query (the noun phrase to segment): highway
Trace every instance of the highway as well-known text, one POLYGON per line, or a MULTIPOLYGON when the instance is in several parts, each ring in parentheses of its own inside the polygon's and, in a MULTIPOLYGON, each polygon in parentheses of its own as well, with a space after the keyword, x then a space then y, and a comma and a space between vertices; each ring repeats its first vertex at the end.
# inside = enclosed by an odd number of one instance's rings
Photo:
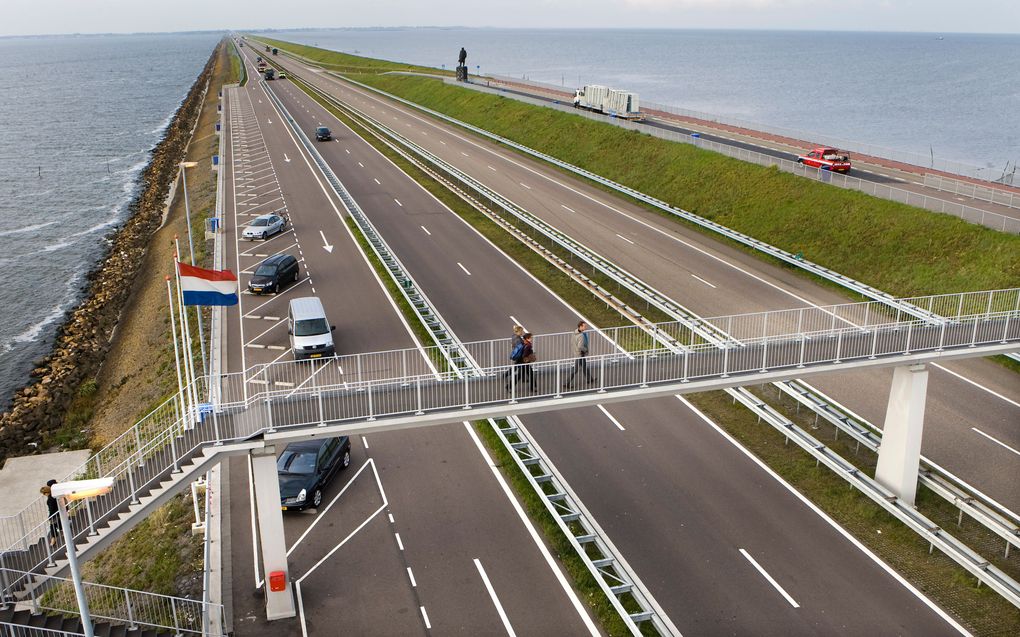
MULTIPOLYGON (((530 416, 523 421, 608 532, 681 632, 692 634, 857 634, 861 633, 950 634, 957 630, 919 594, 913 591, 769 473, 678 400, 667 399, 611 408, 612 419, 599 409, 530 416)), ((318 144, 318 149, 462 340, 503 336, 515 321, 536 332, 570 330, 579 318, 575 312, 380 155, 289 82, 279 81, 270 84, 307 135, 322 123, 333 128, 338 141, 318 144)), ((490 170, 479 147, 444 135, 435 145, 458 145, 448 150, 476 169, 490 170)), ((371 104, 425 139, 437 132, 431 125, 375 101, 371 104)), ((518 188, 531 190, 543 183, 531 173, 518 188)), ((316 79, 338 95, 347 91, 322 78, 316 79)), ((531 634, 563 634, 540 630, 531 634)), ((547 204, 561 201, 556 193, 547 204)))
MULTIPOLYGON (((303 620, 266 623, 257 587, 247 459, 234 459, 229 468, 230 561, 234 635, 335 635, 339 625, 353 634, 486 634, 503 626, 501 611, 521 634, 592 634, 594 625, 490 465, 491 461, 466 426, 457 426, 352 439, 352 461, 327 490, 322 511, 284 515, 293 580, 305 577, 302 588, 303 620)), ((413 337, 340 219, 341 205, 326 191, 256 81, 246 88, 227 91, 227 133, 231 142, 225 161, 228 263, 238 271, 242 286, 264 254, 290 252, 301 260, 301 279, 276 296, 244 295, 227 320, 227 372, 290 357, 285 317, 289 298, 318 294, 336 327, 336 344, 341 353, 414 346, 413 337), (290 216, 291 229, 266 241, 234 241, 245 223, 256 215, 272 211, 290 216)), ((273 382, 252 373, 254 384, 273 382)))
MULTIPOLYGON (((1014 219, 1020 219, 1020 209, 945 192, 925 185, 923 175, 918 172, 910 172, 891 166, 871 163, 854 155, 854 167, 847 174, 865 181, 897 188, 954 204, 961 204, 1014 219)), ((685 124, 681 118, 650 114, 642 123, 647 126, 688 135, 696 133, 705 140, 789 161, 796 161, 799 154, 806 152, 801 148, 772 138, 776 136, 763 133, 759 136, 713 128, 709 122, 691 127, 685 124)), ((570 104, 570 99, 566 94, 550 97, 549 93, 538 90, 528 91, 525 84, 517 84, 518 88, 511 88, 496 82, 493 86, 503 92, 553 103, 570 104)), ((487 82, 476 79, 471 83, 487 87, 487 82)))
MULTIPOLYGON (((326 74, 316 73, 290 58, 275 60, 298 71, 315 85, 398 128, 416 142, 595 251, 610 256, 618 264, 700 316, 716 316, 810 305, 825 305, 846 302, 847 296, 700 234, 539 163, 376 96, 326 74)), ((929 383, 924 454, 1013 510, 1020 509, 1020 494, 1006 477, 1020 474, 1020 431, 1014 425, 1020 421, 1020 384, 1016 376, 990 361, 978 360, 933 366, 929 383)), ((889 371, 829 376, 815 384, 827 394, 879 426, 883 423, 891 376, 889 371)))

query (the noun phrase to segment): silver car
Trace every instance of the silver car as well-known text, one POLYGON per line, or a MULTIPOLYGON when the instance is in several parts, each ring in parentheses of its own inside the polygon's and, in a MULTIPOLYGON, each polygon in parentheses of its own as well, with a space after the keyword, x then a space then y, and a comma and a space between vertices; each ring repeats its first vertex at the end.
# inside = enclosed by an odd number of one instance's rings
POLYGON ((275 214, 267 214, 256 217, 242 232, 242 238, 250 240, 259 239, 265 240, 270 236, 283 231, 286 227, 287 221, 285 218, 275 214))

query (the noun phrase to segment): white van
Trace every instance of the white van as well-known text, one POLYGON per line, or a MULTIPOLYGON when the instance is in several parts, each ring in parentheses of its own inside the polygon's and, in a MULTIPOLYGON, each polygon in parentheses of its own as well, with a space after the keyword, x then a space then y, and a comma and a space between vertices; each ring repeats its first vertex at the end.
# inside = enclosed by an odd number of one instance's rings
POLYGON ((289 304, 288 319, 288 330, 295 360, 333 356, 336 352, 331 332, 335 330, 335 326, 329 324, 319 297, 304 297, 291 300, 289 304))

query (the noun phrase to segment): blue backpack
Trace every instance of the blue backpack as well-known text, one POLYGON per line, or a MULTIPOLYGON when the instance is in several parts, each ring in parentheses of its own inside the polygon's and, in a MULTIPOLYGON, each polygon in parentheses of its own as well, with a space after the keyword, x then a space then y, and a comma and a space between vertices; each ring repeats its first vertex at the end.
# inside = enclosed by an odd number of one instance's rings
POLYGON ((523 352, 525 348, 525 345, 522 341, 515 346, 511 352, 509 357, 511 361, 516 363, 520 362, 523 357, 523 352))

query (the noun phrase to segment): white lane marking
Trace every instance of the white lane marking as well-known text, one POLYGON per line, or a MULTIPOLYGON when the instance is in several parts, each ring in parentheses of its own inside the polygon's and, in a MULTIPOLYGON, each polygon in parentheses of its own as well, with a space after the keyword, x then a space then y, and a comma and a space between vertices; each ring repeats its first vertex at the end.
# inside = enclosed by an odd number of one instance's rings
POLYGON ((562 205, 561 203, 561 207, 572 213, 575 212, 574 210, 565 205, 562 205))
POLYGON ((520 185, 526 189, 531 190, 531 187, 526 184, 522 182, 520 182, 520 185))
POLYGON ((466 153, 462 151, 461 150, 461 154, 466 157, 468 157, 470 156, 466 153))
POLYGON ((411 567, 407 567, 406 569, 411 585, 416 588, 416 581, 413 574, 411 567))
POLYGON ((483 459, 489 467, 508 500, 556 578, 564 592, 571 601, 572 605, 582 620, 590 635, 594 637, 600 634, 599 630, 570 584, 558 567, 548 549, 504 479, 498 468, 484 447, 470 423, 465 421, 464 425, 483 459))
POLYGON ((462 263, 458 262, 457 261, 457 265, 469 276, 471 276, 471 274, 468 270, 462 263))
POLYGON ((520 324, 523 328, 523 324, 517 319, 512 315, 509 316, 515 326, 520 324))
POLYGON ((395 203, 399 206, 402 207, 403 207, 403 205, 398 199, 394 198, 395 203))
POLYGON ((303 599, 300 582, 297 582, 296 587, 298 601, 298 605, 301 627, 302 633, 302 637, 308 637, 303 603, 303 599))
POLYGON ((778 583, 745 549, 740 548, 739 551, 777 591, 781 593, 786 600, 795 608, 799 608, 799 605, 778 583))
POLYGON ((367 439, 363 434, 362 439, 363 445, 366 450, 369 449, 369 445, 367 441, 367 439))
MULTIPOLYGON (((266 348, 270 350, 275 350, 282 351, 286 349, 288 349, 283 346, 273 345, 267 345, 266 348)), ((277 323, 277 325, 278 325, 283 323, 277 323)))
POLYGON ((616 236, 632 245, 635 245, 635 242, 624 236, 619 234, 620 233, 616 233, 616 236))
POLYGON ((351 153, 350 149, 346 148, 345 149, 345 150, 347 154, 351 154, 351 153))
POLYGON ((440 143, 444 145, 447 145, 445 141, 440 140, 440 143))
POLYGON ((627 430, 620 423, 602 404, 596 405, 603 413, 619 430, 623 431, 627 430))
POLYGON ((431 236, 431 232, 423 225, 421 225, 422 230, 428 235, 431 236))
MULTIPOLYGON (((252 546, 257 546, 258 539, 257 538, 256 521, 257 517, 256 513, 253 482, 254 482, 253 473, 253 465, 250 453, 247 457, 248 461, 248 480, 250 507, 250 517, 252 537, 252 546)), ((260 571, 259 562, 259 551, 255 550, 253 553, 255 584, 256 589, 260 587, 263 583, 259 575, 260 571)))
POLYGON ((373 178, 376 184, 381 185, 381 183, 377 178, 373 178))
POLYGON ((675 395, 676 398, 755 464, 768 474, 796 498, 832 527, 840 535, 863 553, 934 612, 962 635, 971 635, 963 627, 920 591, 893 569, 806 497, 729 434, 691 403, 682 395, 675 395))
POLYGON ((388 515, 388 519, 390 524, 394 524, 395 522, 392 513, 389 513, 388 515))
POLYGON ((359 166, 360 167, 364 168, 364 166, 361 161, 357 162, 359 166))
POLYGON ((717 286, 702 278, 696 275, 692 274, 691 275, 692 277, 709 286, 713 288, 713 289, 717 288, 717 286))
POLYGON ((505 611, 500 602, 488 577, 479 559, 474 558, 474 562, 481 578, 500 617, 506 631, 511 637, 515 637, 516 634, 511 625, 505 611))
POLYGON ((1020 456, 1020 451, 1017 450, 1002 442, 988 434, 974 427, 970 428, 977 433, 1000 445, 1010 451, 1020 456))
POLYGON ((487 168, 495 172, 498 172, 497 169, 490 165, 487 165, 487 168))
POLYGON ((424 606, 420 606, 420 611, 424 621, 425 625, 428 630, 431 630, 431 625, 429 620, 428 615, 424 606))
POLYGON ((397 544, 400 551, 404 551, 404 547, 399 533, 394 533, 397 544))
POLYGON ((956 377, 1012 405, 1020 408, 1020 403, 1009 398, 990 389, 943 366, 936 363, 931 363, 931 365, 956 377))
POLYGON ((329 243, 325 236, 323 231, 320 229, 320 235, 322 239, 323 243, 323 247, 328 253, 332 252, 334 246, 329 243))

